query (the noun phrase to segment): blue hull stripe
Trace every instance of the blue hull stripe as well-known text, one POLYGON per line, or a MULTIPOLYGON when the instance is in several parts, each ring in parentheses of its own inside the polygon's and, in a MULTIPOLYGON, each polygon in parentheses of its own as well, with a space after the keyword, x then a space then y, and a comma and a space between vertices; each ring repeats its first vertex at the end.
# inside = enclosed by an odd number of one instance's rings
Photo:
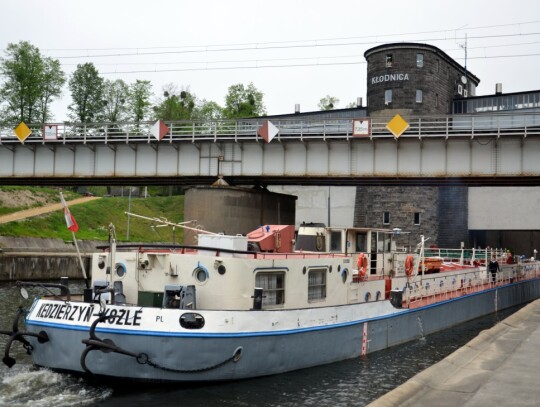
MULTIPOLYGON (((382 316, 352 321, 344 323, 334 324, 296 329, 273 331, 222 333, 182 332, 149 331, 141 330, 127 330, 104 328, 96 328, 96 332, 114 334, 151 336, 160 337, 176 337, 199 338, 237 338, 267 336, 277 336, 297 334, 308 332, 318 331, 348 327, 362 324, 366 322, 388 319, 406 314, 424 311, 425 310, 469 298, 516 285, 529 283, 539 279, 535 279, 515 283, 502 287, 494 288, 475 293, 465 295, 457 298, 445 300, 436 303, 413 309, 409 309, 405 308, 398 312, 382 316)), ((76 331, 89 331, 89 326, 72 325, 27 320, 25 325, 29 325, 76 331)))

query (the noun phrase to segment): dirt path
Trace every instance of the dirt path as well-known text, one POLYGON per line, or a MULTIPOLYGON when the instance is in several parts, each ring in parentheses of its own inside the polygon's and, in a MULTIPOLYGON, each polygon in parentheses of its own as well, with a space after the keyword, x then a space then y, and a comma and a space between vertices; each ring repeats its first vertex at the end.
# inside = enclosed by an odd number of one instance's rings
MULTIPOLYGON (((34 208, 17 212, 2 216, 0 216, 0 224, 7 223, 48 213, 53 212, 58 210, 62 210, 62 205, 60 202, 55 204, 49 205, 34 208)), ((74 205, 87 202, 98 199, 102 199, 99 197, 83 197, 66 202, 70 208, 73 204, 74 205)))

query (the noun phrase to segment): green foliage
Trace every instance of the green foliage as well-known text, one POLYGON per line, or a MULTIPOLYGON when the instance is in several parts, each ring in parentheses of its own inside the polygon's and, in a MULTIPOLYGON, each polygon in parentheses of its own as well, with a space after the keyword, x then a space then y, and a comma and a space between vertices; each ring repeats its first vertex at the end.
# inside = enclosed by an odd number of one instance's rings
POLYGON ((223 110, 223 116, 228 119, 245 118, 261 116, 266 114, 265 107, 263 101, 263 93, 258 90, 251 82, 246 88, 243 84, 232 85, 228 88, 228 92, 225 98, 225 107, 223 110))
MULTIPOLYGON (((78 240, 108 240, 108 227, 111 222, 115 225, 118 241, 126 241, 128 216, 124 213, 128 210, 128 197, 107 197, 101 199, 70 206, 70 211, 79 225, 79 231, 75 233, 78 240)), ((45 238, 59 238, 65 240, 72 240, 71 232, 67 229, 62 209, 53 213, 0 225, 0 235, 9 236, 21 236, 45 238)), ((172 222, 182 222, 184 210, 184 196, 172 196, 170 197, 131 198, 131 212, 140 215, 156 218, 165 218, 172 222)), ((173 242, 173 232, 171 227, 152 228, 156 223, 138 218, 130 217, 129 242, 173 242)), ((176 242, 183 242, 183 232, 180 228, 176 228, 174 238, 176 242)))
POLYGON ((129 87, 121 78, 116 80, 105 80, 103 86, 103 108, 102 117, 104 121, 113 122, 123 121, 127 119, 128 112, 129 87))
POLYGON ((144 80, 136 80, 136 82, 130 85, 128 103, 128 114, 131 119, 137 122, 143 121, 146 117, 147 120, 151 114, 151 104, 150 99, 152 95, 152 86, 150 81, 144 80))
POLYGON ((220 105, 215 102, 204 99, 198 103, 193 113, 193 118, 196 120, 208 121, 219 120, 223 118, 223 109, 220 105))
POLYGON ((73 102, 69 107, 72 120, 83 122, 87 122, 98 119, 100 114, 103 110, 104 104, 103 96, 104 88, 104 79, 100 77, 98 71, 92 63, 86 63, 84 64, 79 64, 69 80, 69 86, 73 102))
POLYGON ((196 96, 187 90, 183 90, 179 91, 172 83, 165 86, 163 94, 163 98, 158 105, 154 107, 155 118, 169 121, 178 120, 190 120, 193 118, 193 114, 196 104, 196 96))
POLYGON ((335 97, 328 95, 327 96, 320 99, 318 106, 320 110, 332 110, 337 107, 338 102, 339 104, 339 99, 335 97))
POLYGON ((0 72, 5 78, 0 90, 0 103, 4 104, 4 116, 1 121, 8 122, 18 122, 35 123, 44 122, 52 117, 49 107, 54 98, 60 96, 66 78, 60 67, 59 61, 43 57, 38 48, 25 41, 21 41, 17 44, 9 44, 6 50, 7 57, 0 60, 0 72))

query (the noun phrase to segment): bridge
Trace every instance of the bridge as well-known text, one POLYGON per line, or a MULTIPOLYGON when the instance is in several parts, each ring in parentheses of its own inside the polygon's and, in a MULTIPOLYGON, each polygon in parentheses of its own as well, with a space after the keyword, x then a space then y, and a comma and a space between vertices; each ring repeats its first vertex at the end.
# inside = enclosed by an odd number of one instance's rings
POLYGON ((13 135, 12 128, 0 129, 0 185, 132 185, 185 185, 210 184, 221 176, 231 185, 478 185, 540 185, 540 111, 518 113, 407 117, 409 128, 397 138, 387 128, 390 117, 368 118, 369 130, 363 135, 356 135, 353 131, 353 119, 320 120, 303 117, 270 120, 280 131, 269 144, 258 135, 264 119, 165 122, 171 130, 159 141, 149 131, 154 122, 124 123, 63 123, 29 126, 33 133, 23 142, 13 135))

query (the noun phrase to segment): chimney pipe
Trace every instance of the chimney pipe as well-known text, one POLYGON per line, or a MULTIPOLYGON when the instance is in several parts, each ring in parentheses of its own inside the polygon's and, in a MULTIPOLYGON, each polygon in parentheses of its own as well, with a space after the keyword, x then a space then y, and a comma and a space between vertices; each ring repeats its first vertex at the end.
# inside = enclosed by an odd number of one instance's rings
POLYGON ((363 102, 362 97, 357 97, 356 106, 357 107, 362 107, 363 102))
POLYGON ((502 94, 502 83, 496 83, 495 93, 498 94, 502 94))
POLYGON ((295 114, 299 114, 300 112, 300 104, 295 104, 295 114))

